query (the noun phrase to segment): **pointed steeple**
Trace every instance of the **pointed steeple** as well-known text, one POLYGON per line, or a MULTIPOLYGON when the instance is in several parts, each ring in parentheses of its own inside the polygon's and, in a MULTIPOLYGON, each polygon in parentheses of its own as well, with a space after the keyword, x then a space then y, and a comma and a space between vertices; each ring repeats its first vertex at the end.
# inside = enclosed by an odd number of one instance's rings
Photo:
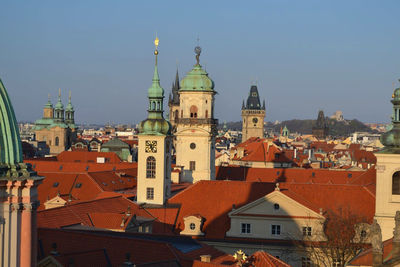
POLYGON ((69 91, 69 99, 68 103, 66 107, 66 111, 73 111, 74 109, 71 102, 71 91, 69 91))
POLYGON ((65 112, 65 121, 68 125, 71 128, 75 128, 74 119, 74 109, 71 102, 71 91, 69 91, 69 99, 65 112))
POLYGON ((156 48, 154 52, 155 58, 155 67, 152 82, 152 86, 148 90, 148 97, 149 101, 148 112, 148 118, 140 123, 139 128, 140 135, 141 134, 169 135, 171 131, 171 124, 163 118, 163 108, 164 90, 160 84, 160 80, 158 72, 158 63, 157 61, 159 40, 156 36, 156 40, 154 42, 156 48))
POLYGON ((178 68, 177 68, 175 80, 172 86, 172 96, 169 101, 170 104, 179 105, 180 101, 179 97, 179 93, 178 93, 180 88, 179 81, 179 77, 178 68))
POLYGON ((49 93, 48 96, 48 101, 45 106, 45 108, 53 108, 53 106, 51 102, 51 98, 49 93))
POLYGON ((265 100, 264 98, 263 103, 262 109, 265 110, 266 109, 265 104, 265 100))
POLYGON ((242 110, 245 109, 245 104, 243 99, 242 104, 242 110))

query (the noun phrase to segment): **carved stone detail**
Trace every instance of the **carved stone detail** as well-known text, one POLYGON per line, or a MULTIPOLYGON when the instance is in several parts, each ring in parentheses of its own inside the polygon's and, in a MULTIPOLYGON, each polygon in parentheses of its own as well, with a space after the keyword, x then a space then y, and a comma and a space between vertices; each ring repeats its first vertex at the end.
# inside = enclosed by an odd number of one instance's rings
POLYGON ((371 242, 373 253, 383 254, 382 234, 380 225, 378 224, 376 219, 374 219, 373 223, 371 226, 371 232, 370 230, 371 236, 371 242))

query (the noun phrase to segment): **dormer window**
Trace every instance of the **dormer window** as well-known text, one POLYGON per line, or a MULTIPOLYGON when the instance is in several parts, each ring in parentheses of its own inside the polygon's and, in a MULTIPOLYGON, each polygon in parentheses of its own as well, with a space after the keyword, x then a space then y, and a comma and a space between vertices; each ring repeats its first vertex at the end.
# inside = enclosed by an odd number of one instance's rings
POLYGON ((184 222, 184 230, 179 234, 183 235, 200 236, 204 235, 204 233, 202 231, 202 227, 204 220, 204 218, 199 215, 192 215, 183 218, 184 222))

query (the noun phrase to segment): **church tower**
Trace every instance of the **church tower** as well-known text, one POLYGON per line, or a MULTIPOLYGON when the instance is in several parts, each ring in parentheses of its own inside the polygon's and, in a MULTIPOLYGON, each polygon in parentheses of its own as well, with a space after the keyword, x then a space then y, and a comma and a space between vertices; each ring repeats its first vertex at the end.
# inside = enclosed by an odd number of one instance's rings
POLYGON ((264 138, 264 129, 265 107, 265 99, 262 106, 261 105, 258 90, 256 85, 252 85, 250 89, 249 95, 247 99, 246 104, 243 101, 242 108, 242 143, 252 137, 264 138))
POLYGON ((328 136, 329 130, 324 114, 324 113, 321 109, 318 114, 317 120, 313 128, 312 129, 312 135, 313 135, 318 139, 324 139, 328 136))
POLYGON ((175 132, 176 128, 177 121, 179 118, 179 106, 180 102, 179 97, 179 91, 180 87, 178 69, 177 70, 175 80, 175 81, 172 86, 171 94, 169 96, 169 104, 168 102, 169 108, 169 120, 173 128, 173 132, 175 132))
POLYGON ((157 37, 154 43, 156 47, 155 52, 155 68, 152 82, 152 86, 148 90, 148 98, 149 102, 148 109, 148 118, 140 123, 138 139, 139 145, 138 157, 137 196, 137 202, 140 203, 163 205, 170 196, 171 184, 171 144, 172 140, 171 131, 171 125, 163 116, 163 108, 164 90, 160 85, 157 63, 158 47, 159 41, 157 37))
POLYGON ((391 129, 381 136, 381 142, 385 147, 380 151, 374 154, 377 158, 376 175, 376 198, 375 217, 382 229, 382 234, 383 240, 389 239, 393 236, 394 218, 397 210, 400 210, 400 88, 396 88, 392 96, 393 112, 391 129))
POLYGON ((182 178, 188 182, 195 182, 201 180, 211 180, 215 179, 215 146, 216 126, 218 122, 214 117, 214 97, 216 93, 214 90, 214 82, 208 77, 208 73, 203 69, 199 62, 201 49, 198 45, 195 49, 197 62, 192 69, 180 83, 179 96, 179 119, 177 120, 176 141, 176 165, 184 167, 182 178))
MULTIPOLYGON (((37 239, 36 218, 36 209, 38 205, 37 194, 37 188, 44 177, 39 177, 32 170, 30 166, 23 163, 22 156, 22 148, 17 123, 12 105, 2 81, 0 79, 0 106, 2 117, 0 125, 0 214, 1 234, 0 251, 0 266, 10 266, 23 267, 36 266, 37 239)), ((44 114, 44 116, 49 116, 52 114, 44 114)), ((52 109, 51 104, 47 108, 52 109)))

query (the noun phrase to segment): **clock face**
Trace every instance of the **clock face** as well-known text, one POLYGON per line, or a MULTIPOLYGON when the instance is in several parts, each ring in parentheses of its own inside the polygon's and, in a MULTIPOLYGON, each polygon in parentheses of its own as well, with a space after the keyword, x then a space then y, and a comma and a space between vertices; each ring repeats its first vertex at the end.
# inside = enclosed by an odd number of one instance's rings
POLYGON ((157 151, 157 141, 151 141, 147 140, 145 143, 145 152, 148 153, 156 153, 157 151))
POLYGON ((253 118, 253 123, 257 123, 258 121, 258 119, 257 118, 253 118))

